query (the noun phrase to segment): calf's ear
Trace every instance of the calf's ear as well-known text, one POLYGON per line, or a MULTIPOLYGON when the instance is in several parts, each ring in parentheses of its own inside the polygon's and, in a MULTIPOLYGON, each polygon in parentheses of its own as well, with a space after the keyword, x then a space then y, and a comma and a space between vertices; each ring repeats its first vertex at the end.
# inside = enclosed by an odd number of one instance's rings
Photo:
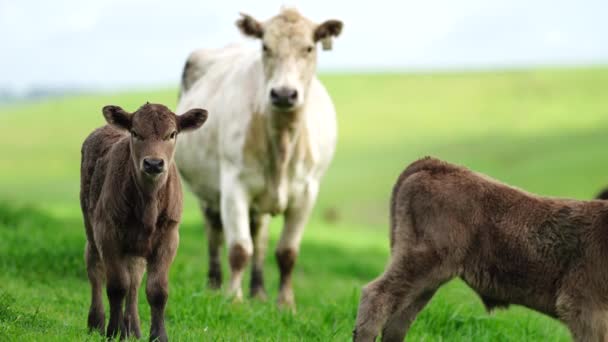
POLYGON ((202 126, 207 119, 209 113, 204 109, 200 109, 196 108, 190 110, 183 114, 178 116, 178 127, 179 131, 189 131, 197 129, 202 126))
POLYGON ((236 24, 239 29, 244 35, 255 38, 263 38, 264 31, 261 23, 249 15, 241 13, 241 18, 236 21, 236 24))
POLYGON ((104 107, 102 111, 105 118, 108 123, 114 127, 120 129, 127 130, 131 130, 132 121, 131 114, 123 110, 120 106, 109 105, 104 107))

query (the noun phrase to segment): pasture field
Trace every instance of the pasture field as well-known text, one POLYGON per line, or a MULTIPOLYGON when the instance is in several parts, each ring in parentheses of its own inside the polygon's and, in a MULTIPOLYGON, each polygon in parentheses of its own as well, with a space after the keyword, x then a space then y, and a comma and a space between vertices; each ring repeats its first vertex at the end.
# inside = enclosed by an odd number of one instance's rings
MULTIPOLYGON (((392 184, 405 166, 421 156, 431 155, 469 167, 526 190, 547 195, 587 199, 608 184, 608 95, 608 68, 591 68, 421 74, 331 74, 321 76, 336 104, 339 117, 339 143, 335 159, 323 183, 317 207, 306 232, 294 275, 298 311, 295 315, 275 309, 278 275, 272 250, 280 230, 280 219, 273 220, 266 274, 269 302, 246 301, 238 305, 206 289, 207 251, 200 215, 193 197, 187 194, 179 251, 170 273, 170 294, 167 312, 167 330, 173 341, 226 341, 249 340, 276 341, 345 341, 351 337, 361 287, 381 273, 388 258, 388 202, 392 184)), ((80 145, 88 132, 104 123, 100 107, 113 103, 132 111, 146 101, 163 103, 175 108, 177 89, 162 90, 76 96, 0 107, 0 341, 65 341, 104 340, 98 335, 88 335, 85 328, 90 294, 83 261, 84 231, 78 202, 80 145)), ((567 329, 554 320, 521 307, 486 315, 480 300, 463 282, 456 280, 443 287, 417 319, 409 334, 411 341, 569 341, 567 329)), ((139 305, 145 339, 149 328, 149 310, 142 287, 139 305)))

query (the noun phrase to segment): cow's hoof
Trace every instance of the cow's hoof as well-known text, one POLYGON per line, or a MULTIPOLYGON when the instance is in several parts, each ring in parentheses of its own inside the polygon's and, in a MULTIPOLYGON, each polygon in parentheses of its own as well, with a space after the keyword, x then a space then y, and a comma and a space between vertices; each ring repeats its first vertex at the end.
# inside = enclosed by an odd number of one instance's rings
POLYGON ((243 301, 243 297, 242 292, 240 289, 237 291, 228 291, 226 295, 227 298, 233 303, 242 303, 243 301))
POLYGON ((279 309, 283 310, 288 311, 295 314, 296 312, 296 306, 293 294, 289 294, 280 294, 277 303, 279 309))
POLYGON ((208 281, 207 285, 209 289, 214 290, 218 290, 221 288, 222 284, 222 276, 221 269, 217 268, 211 268, 208 273, 208 281))
POLYGON ((216 291, 221 289, 222 282, 220 280, 209 278, 208 281, 207 285, 208 289, 213 290, 211 291, 216 291))
POLYGON ((253 288, 251 291, 251 298, 256 300, 263 301, 267 301, 268 297, 268 296, 264 288, 260 287, 256 288, 253 288))

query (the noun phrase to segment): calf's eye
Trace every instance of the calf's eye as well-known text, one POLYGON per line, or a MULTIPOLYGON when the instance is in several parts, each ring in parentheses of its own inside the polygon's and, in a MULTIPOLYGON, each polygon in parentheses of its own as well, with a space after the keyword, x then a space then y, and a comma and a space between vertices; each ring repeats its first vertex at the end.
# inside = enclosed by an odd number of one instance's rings
POLYGON ((140 139, 140 136, 133 131, 131 131, 131 136, 135 139, 140 139))
POLYGON ((308 53, 311 53, 313 51, 313 47, 312 46, 308 46, 306 49, 307 54, 308 53))
POLYGON ((164 138, 164 140, 172 140, 176 137, 177 133, 178 132, 174 131, 173 132, 164 138))

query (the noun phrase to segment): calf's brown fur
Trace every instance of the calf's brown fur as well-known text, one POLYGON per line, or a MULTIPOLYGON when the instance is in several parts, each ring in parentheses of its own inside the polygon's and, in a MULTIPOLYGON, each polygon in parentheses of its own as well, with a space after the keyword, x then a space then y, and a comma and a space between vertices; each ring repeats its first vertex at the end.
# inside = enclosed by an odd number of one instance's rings
POLYGON ((179 240, 178 229, 182 208, 182 194, 179 176, 173 161, 173 154, 178 133, 199 128, 207 118, 207 111, 200 109, 193 109, 178 117, 164 106, 155 104, 146 104, 131 115, 115 105, 103 107, 103 114, 109 124, 94 131, 85 141, 82 148, 80 201, 87 235, 85 255, 88 276, 91 286, 92 298, 88 319, 88 328, 104 334, 105 318, 102 296, 102 290, 104 279, 110 306, 110 318, 107 329, 107 337, 119 335, 123 338, 134 335, 139 338, 141 334, 137 306, 137 292, 147 263, 148 273, 146 293, 152 314, 150 340, 166 341, 167 337, 164 325, 164 311, 168 296, 168 271, 176 252, 179 240), (126 301, 123 315, 123 303, 126 301))
POLYGON ((605 265, 608 258, 608 201, 580 201, 541 197, 510 187, 470 170, 431 158, 426 158, 413 163, 402 173, 394 187, 391 204, 391 259, 383 275, 364 287, 359 307, 354 335, 354 341, 371 341, 382 332, 382 341, 402 341, 411 323, 441 285, 455 277, 460 277, 479 294, 488 309, 513 304, 522 305, 559 319, 567 325, 576 341, 606 341, 608 337, 608 270, 605 265))

